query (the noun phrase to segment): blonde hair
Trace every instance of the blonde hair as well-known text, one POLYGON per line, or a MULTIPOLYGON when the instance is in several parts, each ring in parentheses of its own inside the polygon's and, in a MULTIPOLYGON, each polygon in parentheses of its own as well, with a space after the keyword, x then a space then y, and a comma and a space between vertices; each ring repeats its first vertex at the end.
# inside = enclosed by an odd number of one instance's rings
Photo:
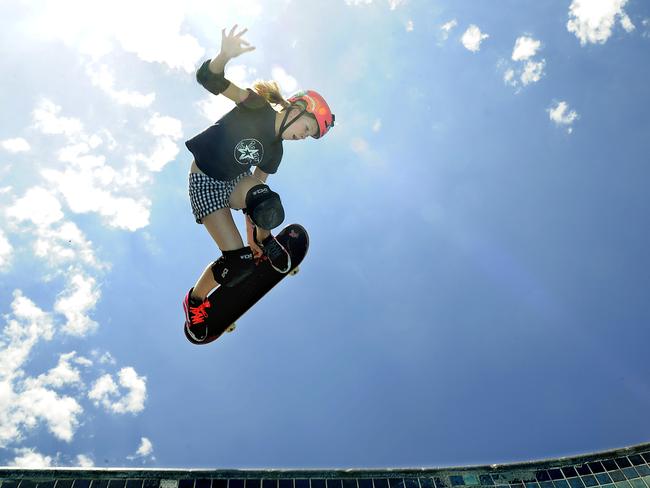
POLYGON ((254 82, 253 86, 253 90, 259 95, 265 98, 269 103, 281 106, 283 109, 287 108, 291 105, 281 94, 279 85, 274 81, 267 81, 262 80, 254 82))

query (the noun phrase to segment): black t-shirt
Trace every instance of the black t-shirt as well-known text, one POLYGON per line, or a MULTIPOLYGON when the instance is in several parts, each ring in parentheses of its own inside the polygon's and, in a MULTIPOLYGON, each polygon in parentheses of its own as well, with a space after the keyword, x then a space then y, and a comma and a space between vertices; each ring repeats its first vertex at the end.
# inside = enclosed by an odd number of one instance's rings
POLYGON ((272 174, 277 171, 283 155, 282 141, 275 135, 275 122, 277 113, 266 100, 249 88, 249 96, 211 126, 185 143, 187 148, 191 151, 200 170, 212 178, 224 181, 229 181, 246 172, 254 165, 266 173, 272 174))

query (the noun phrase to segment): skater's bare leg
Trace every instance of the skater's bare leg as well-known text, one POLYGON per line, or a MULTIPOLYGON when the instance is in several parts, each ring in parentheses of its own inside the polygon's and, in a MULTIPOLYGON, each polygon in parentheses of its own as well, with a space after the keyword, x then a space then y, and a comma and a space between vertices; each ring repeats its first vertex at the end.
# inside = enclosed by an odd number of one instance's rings
POLYGON ((206 298, 210 291, 216 287, 217 283, 214 279, 210 264, 204 271, 194 286, 192 291, 191 298, 199 299, 202 301, 206 298))
MULTIPOLYGON (((240 180, 231 194, 229 201, 231 208, 236 209, 241 209, 246 207, 246 195, 251 188, 264 182, 264 181, 253 176, 248 176, 240 180)), ((260 242, 270 235, 270 231, 257 227, 257 240, 260 242)), ((247 225, 251 220, 247 218, 247 225)), ((253 247, 252 243, 248 243, 253 247)))
MULTIPOLYGON (((231 209, 224 208, 212 213, 202 219, 203 224, 206 228, 221 251, 240 249, 244 246, 243 242, 232 216, 231 209)), ((193 298, 205 299, 210 291, 218 285, 214 279, 211 264, 210 263, 204 271, 194 286, 192 293, 193 298)))

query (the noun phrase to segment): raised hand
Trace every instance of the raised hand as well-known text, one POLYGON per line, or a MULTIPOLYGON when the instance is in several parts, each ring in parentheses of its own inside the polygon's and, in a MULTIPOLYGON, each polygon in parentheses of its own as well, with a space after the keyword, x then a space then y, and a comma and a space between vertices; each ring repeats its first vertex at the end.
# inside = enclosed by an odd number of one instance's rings
POLYGON ((226 29, 222 29, 222 39, 220 56, 228 60, 238 56, 246 52, 250 52, 256 48, 251 45, 241 37, 247 32, 248 29, 243 29, 240 33, 235 33, 238 25, 234 25, 228 34, 226 34, 226 29))

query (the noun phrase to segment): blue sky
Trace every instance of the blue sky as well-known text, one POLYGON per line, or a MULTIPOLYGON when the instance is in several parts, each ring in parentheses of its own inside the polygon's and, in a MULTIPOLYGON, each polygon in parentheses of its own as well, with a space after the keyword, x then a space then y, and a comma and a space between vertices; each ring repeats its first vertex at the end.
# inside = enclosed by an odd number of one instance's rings
POLYGON ((650 239, 647 223, 650 135, 647 81, 650 77, 650 6, 638 0, 497 1, 493 2, 384 0, 189 2, 117 1, 13 1, 0 4, 0 102, 4 115, 0 135, 0 466, 323 467, 438 466, 498 463, 561 456, 632 445, 649 440, 650 239), (258 49, 228 63, 226 75, 242 87, 260 78, 277 80, 287 96, 301 87, 321 91, 336 114, 337 126, 323 140, 286 143, 282 166, 268 183, 283 196, 288 222, 300 222, 310 231, 311 248, 299 275, 284 282, 239 321, 237 331, 204 348, 191 345, 182 334, 182 298, 204 267, 219 255, 207 232, 193 221, 186 192, 190 155, 182 143, 231 109, 227 100, 206 93, 194 80, 195 67, 218 52, 221 29, 237 24, 250 28, 246 38, 258 49))

